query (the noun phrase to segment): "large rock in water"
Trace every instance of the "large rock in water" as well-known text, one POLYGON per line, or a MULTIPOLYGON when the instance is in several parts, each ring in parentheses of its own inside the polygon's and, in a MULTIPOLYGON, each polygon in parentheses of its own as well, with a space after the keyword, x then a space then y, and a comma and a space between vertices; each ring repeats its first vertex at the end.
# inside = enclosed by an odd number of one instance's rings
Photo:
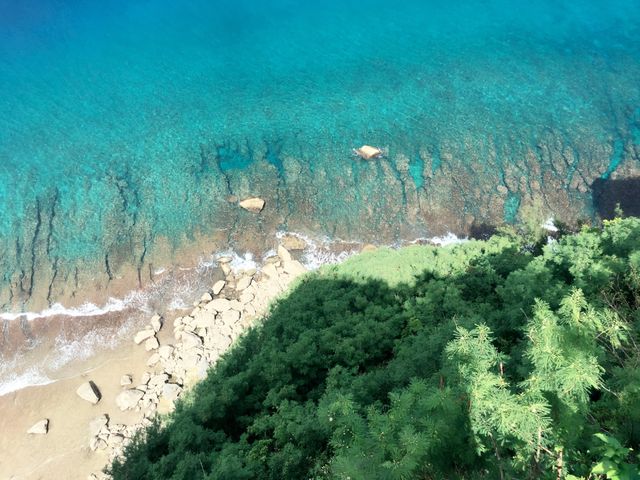
POLYGON ((290 251, 296 251, 305 249, 307 245, 306 241, 299 237, 291 234, 286 234, 281 240, 281 245, 285 248, 290 251))
POLYGON ((101 398, 101 394, 98 388, 92 381, 88 381, 79 386, 76 392, 79 397, 95 405, 99 402, 101 398))
POLYGON ((265 201, 258 197, 252 197, 241 201, 239 204, 241 207, 253 213, 260 213, 263 209, 265 205, 265 201))
POLYGON ((32 426, 27 432, 29 434, 40 434, 38 435, 47 434, 48 432, 48 428, 49 420, 47 419, 43 419, 32 426))
POLYGON ((364 145, 359 148, 353 150, 355 154, 366 160, 377 158, 382 156, 383 153, 381 149, 379 148, 367 145, 364 145))

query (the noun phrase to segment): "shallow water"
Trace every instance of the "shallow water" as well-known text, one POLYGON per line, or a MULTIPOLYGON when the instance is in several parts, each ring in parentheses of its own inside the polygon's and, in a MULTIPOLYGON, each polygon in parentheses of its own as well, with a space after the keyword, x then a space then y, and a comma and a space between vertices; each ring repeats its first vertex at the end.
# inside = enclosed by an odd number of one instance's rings
POLYGON ((81 297, 87 285, 108 284, 129 267, 132 279, 143 285, 147 272, 168 261, 168 250, 210 237, 212 249, 254 247, 276 230, 290 229, 313 234, 385 243, 418 236, 469 232, 474 226, 517 221, 530 204, 569 221, 595 215, 590 188, 594 181, 638 175, 640 163, 640 4, 635 0, 448 1, 332 0, 313 2, 238 0, 142 1, 0 0, 0 306, 12 311, 69 297, 81 297), (351 148, 365 143, 388 148, 388 158, 370 163, 353 159, 351 148), (267 208, 258 218, 237 208, 235 200, 252 194, 267 199, 267 208))

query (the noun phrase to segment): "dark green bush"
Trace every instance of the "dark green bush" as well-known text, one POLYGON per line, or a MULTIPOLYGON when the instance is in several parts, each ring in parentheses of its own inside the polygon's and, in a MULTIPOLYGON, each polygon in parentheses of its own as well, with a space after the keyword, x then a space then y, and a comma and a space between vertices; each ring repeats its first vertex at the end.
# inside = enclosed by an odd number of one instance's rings
POLYGON ((366 278, 366 262, 386 280, 396 274, 384 271, 383 252, 308 277, 286 298, 277 303, 263 325, 248 332, 196 388, 190 402, 180 403, 163 427, 157 422, 126 449, 125 459, 115 461, 110 469, 114 479, 318 479, 563 478, 569 474, 599 477, 602 445, 593 434, 604 433, 621 445, 614 457, 626 473, 635 468, 633 458, 617 458, 640 444, 639 304, 640 298, 640 221, 632 218, 607 222, 602 230, 588 229, 530 253, 515 238, 495 237, 486 242, 472 242, 449 249, 408 250, 412 265, 395 265, 395 273, 414 270, 416 258, 427 257, 416 276, 392 282, 366 278))

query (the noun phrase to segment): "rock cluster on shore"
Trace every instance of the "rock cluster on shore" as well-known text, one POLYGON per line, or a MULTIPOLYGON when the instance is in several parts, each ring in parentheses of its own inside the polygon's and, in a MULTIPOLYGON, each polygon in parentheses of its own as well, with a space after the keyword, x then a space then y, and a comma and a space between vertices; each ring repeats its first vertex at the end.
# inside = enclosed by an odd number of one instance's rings
MULTIPOLYGON (((123 389, 114 399, 119 409, 141 411, 143 419, 134 425, 111 424, 107 415, 98 416, 89 425, 89 446, 93 451, 100 450, 107 452, 109 461, 122 454, 124 448, 137 430, 151 423, 153 415, 169 413, 185 390, 206 376, 208 370, 244 331, 266 313, 271 302, 286 289, 295 278, 306 272, 305 267, 291 256, 288 250, 280 245, 277 256, 267 258, 259 273, 254 269, 234 273, 230 266, 230 258, 224 257, 217 259, 226 278, 215 283, 210 290, 204 293, 189 315, 176 318, 173 323, 173 344, 166 343, 161 345, 157 335, 163 325, 163 318, 155 314, 147 326, 134 336, 134 342, 152 353, 147 362, 148 369, 137 382, 128 374, 122 375, 120 383, 123 389)), ((88 383, 83 386, 83 392, 94 391, 88 383)), ((91 474, 90 479, 104 478, 103 474, 91 474)))

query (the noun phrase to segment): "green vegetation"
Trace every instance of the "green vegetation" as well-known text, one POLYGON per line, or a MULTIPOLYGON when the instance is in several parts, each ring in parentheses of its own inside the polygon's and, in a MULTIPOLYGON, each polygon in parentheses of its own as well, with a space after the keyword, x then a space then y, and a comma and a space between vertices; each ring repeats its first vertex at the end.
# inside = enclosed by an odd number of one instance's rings
POLYGON ((289 296, 279 302, 261 327, 251 330, 164 423, 156 422, 126 450, 126 459, 111 466, 114 479, 346 479, 524 479, 531 478, 638 479, 637 452, 640 438, 640 220, 631 218, 606 222, 602 230, 586 228, 549 245, 533 248, 515 235, 496 236, 485 242, 473 241, 450 248, 414 247, 397 252, 386 250, 366 254, 306 278, 289 296))

